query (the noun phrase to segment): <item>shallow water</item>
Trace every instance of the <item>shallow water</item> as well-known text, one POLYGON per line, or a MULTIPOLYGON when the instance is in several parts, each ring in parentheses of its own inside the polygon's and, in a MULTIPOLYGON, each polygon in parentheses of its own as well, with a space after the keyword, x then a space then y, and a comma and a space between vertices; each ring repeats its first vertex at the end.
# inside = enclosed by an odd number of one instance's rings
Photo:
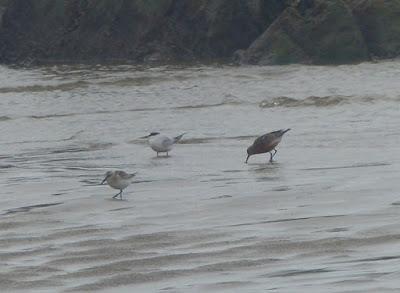
POLYGON ((70 291, 143 292, 397 292, 400 287, 398 266, 400 236, 399 151, 400 61, 332 67, 304 66, 262 67, 235 67, 223 66, 142 68, 130 66, 56 66, 27 69, 0 68, 0 208, 0 288, 4 291, 28 290, 42 292, 70 291), (246 149, 256 136, 269 131, 288 127, 292 128, 280 143, 275 164, 267 164, 268 156, 253 156, 245 166, 246 149), (152 130, 172 135, 188 132, 168 158, 158 158, 140 137, 152 130), (106 170, 119 169, 139 173, 121 201, 110 199, 116 191, 100 184, 106 170))

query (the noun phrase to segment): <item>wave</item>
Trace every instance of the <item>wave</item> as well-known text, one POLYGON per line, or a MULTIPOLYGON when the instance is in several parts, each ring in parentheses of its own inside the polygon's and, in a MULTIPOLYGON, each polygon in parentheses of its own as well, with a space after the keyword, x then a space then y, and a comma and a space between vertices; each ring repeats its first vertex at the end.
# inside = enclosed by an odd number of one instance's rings
POLYGON ((66 91, 70 91, 79 88, 84 88, 88 87, 89 83, 85 81, 76 81, 74 82, 64 83, 56 85, 30 85, 26 86, 10 87, 6 87, 0 88, 0 93, 16 93, 33 92, 66 91))
POLYGON ((91 112, 77 113, 63 113, 53 114, 35 115, 31 115, 27 118, 36 119, 62 118, 68 117, 89 115, 108 114, 118 113, 133 112, 147 112, 169 110, 189 110, 196 109, 211 108, 232 105, 240 105, 244 103, 240 101, 223 101, 223 102, 211 104, 201 104, 180 106, 170 107, 157 107, 139 108, 135 108, 123 110, 103 110, 91 112))
POLYGON ((32 210, 33 209, 39 208, 43 208, 53 206, 62 204, 62 202, 55 202, 57 203, 52 203, 38 204, 34 205, 26 206, 10 209, 9 209, 2 214, 3 215, 8 215, 23 212, 28 212, 32 210))
POLYGON ((315 274, 328 273, 333 272, 335 271, 330 269, 324 268, 319 268, 315 269, 307 269, 291 270, 287 270, 279 271, 279 272, 268 275, 265 277, 273 277, 271 278, 278 277, 282 277, 280 278, 288 277, 292 277, 304 275, 315 274))
POLYGON ((181 109, 194 109, 211 108, 225 106, 233 106, 245 104, 246 102, 240 99, 236 96, 231 94, 225 94, 224 97, 221 102, 214 103, 210 104, 202 104, 188 105, 173 107, 172 109, 180 110, 181 109))
POLYGON ((301 169, 302 170, 307 171, 311 171, 330 170, 340 169, 359 168, 380 167, 384 166, 388 166, 392 165, 390 163, 382 162, 377 162, 375 163, 354 164, 352 165, 334 166, 320 167, 316 167, 301 169))
POLYGON ((146 86, 154 84, 168 80, 168 79, 161 77, 149 77, 144 76, 140 77, 128 77, 116 80, 110 81, 103 81, 98 83, 99 85, 110 86, 126 87, 135 86, 146 86))
POLYGON ((111 143, 86 143, 88 144, 77 145, 73 145, 57 148, 48 149, 44 149, 43 152, 49 154, 59 154, 68 153, 87 152, 92 151, 103 150, 111 148, 114 145, 111 143))
POLYGON ((206 104, 190 105, 174 107, 173 109, 178 109, 176 110, 185 109, 196 109, 207 108, 211 108, 225 106, 234 105, 232 106, 244 104, 240 101, 223 101, 223 102, 212 104, 206 104))
POLYGON ((4 164, 6 165, 0 164, 0 169, 8 169, 16 167, 14 166, 16 165, 8 164, 4 164))
POLYGON ((190 79, 190 77, 181 75, 179 76, 173 76, 175 75, 167 77, 168 76, 145 76, 131 77, 127 77, 115 80, 104 81, 98 82, 99 85, 110 86, 126 87, 137 86, 147 86, 151 85, 168 81, 184 81, 190 79))
POLYGON ((310 106, 321 107, 334 106, 345 103, 349 102, 351 96, 325 96, 321 97, 317 96, 311 96, 301 100, 289 97, 282 96, 280 97, 276 97, 272 99, 266 100, 259 103, 259 107, 263 108, 284 107, 297 107, 310 106))
POLYGON ((7 121, 13 119, 7 116, 0 116, 0 122, 3 121, 7 121))

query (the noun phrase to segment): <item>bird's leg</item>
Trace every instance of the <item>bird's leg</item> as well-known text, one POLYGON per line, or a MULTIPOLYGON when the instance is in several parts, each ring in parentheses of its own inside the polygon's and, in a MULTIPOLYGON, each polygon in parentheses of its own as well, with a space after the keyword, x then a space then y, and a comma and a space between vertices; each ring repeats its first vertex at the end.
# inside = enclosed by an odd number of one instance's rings
POLYGON ((122 200, 122 194, 123 190, 121 188, 120 193, 120 200, 122 200))
POLYGON ((169 155, 169 153, 167 151, 166 154, 167 158, 169 155))
POLYGON ((274 153, 272 158, 274 158, 277 152, 276 148, 275 150, 274 148, 274 153))
POLYGON ((157 157, 159 157, 159 152, 157 152, 157 157))
POLYGON ((113 196, 112 198, 114 198, 114 199, 120 195, 121 195, 122 191, 121 189, 120 192, 113 196))
POLYGON ((249 159, 250 155, 248 155, 245 162, 247 165, 247 163, 249 159))
POLYGON ((270 156, 270 158, 269 162, 272 163, 273 161, 273 156, 272 152, 269 152, 270 156))

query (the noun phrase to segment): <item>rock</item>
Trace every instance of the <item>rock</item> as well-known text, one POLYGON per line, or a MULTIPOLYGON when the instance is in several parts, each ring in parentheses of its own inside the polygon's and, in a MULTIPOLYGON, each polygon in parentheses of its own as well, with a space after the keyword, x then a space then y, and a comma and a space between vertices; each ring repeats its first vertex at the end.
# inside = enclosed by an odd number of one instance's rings
POLYGON ((382 58, 392 58, 400 55, 400 0, 361 0, 349 0, 349 5, 353 8, 353 13, 356 17, 367 45, 370 53, 374 56, 382 58))
POLYGON ((186 0, 176 0, 171 7, 169 12, 165 19, 165 27, 163 35, 163 43, 165 47, 172 48, 173 55, 183 57, 190 59, 204 59, 223 58, 230 57, 235 50, 247 48, 251 42, 267 28, 272 22, 287 6, 284 1, 278 0, 194 0, 190 1, 186 0))
POLYGON ((241 63, 256 64, 260 65, 277 64, 302 63, 308 63, 309 58, 302 48, 298 45, 292 37, 293 31, 298 28, 298 26, 303 24, 303 21, 298 13, 293 8, 289 8, 258 38, 255 40, 247 50, 236 52, 236 59, 241 63))
POLYGON ((400 0, 211 0, 0 0, 0 62, 5 63, 17 62, 27 65, 43 62, 94 62, 125 61, 152 63, 191 61, 205 61, 235 58, 239 63, 262 64, 285 64, 296 63, 337 64, 358 62, 378 58, 390 58, 400 55, 400 0))
POLYGON ((368 51, 361 32, 356 22, 348 5, 341 0, 333 0, 327 1, 321 0, 298 1, 295 6, 287 8, 263 34, 254 42, 250 46, 245 52, 241 61, 246 63, 263 64, 311 63, 322 64, 336 64, 354 62, 360 62, 369 58, 368 51))
POLYGON ((2 21, 2 17, 9 3, 9 0, 0 0, 0 22, 2 21))
POLYGON ((185 60, 223 58, 230 57, 235 50, 248 47, 251 42, 267 28, 270 24, 288 5, 285 0, 10 0, 0 31, 0 54, 3 62, 16 62, 29 59, 48 61, 89 61, 132 60, 136 62, 160 62, 172 60, 180 61, 185 60))

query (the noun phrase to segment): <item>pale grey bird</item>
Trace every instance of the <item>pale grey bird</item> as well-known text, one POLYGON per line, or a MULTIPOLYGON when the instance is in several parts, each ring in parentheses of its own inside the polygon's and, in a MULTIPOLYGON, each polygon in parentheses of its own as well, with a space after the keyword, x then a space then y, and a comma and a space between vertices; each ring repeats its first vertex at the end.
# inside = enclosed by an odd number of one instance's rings
POLYGON ((115 198, 119 195, 121 200, 122 200, 122 194, 123 190, 131 184, 131 180, 136 174, 137 173, 131 174, 129 174, 123 171, 108 171, 105 176, 104 180, 100 183, 103 184, 107 182, 110 187, 120 190, 121 191, 112 197, 115 198))
POLYGON ((284 134, 290 130, 290 127, 289 129, 283 130, 284 129, 265 134, 257 138, 251 146, 247 149, 247 153, 248 155, 246 160, 245 163, 247 163, 251 155, 266 153, 270 153, 270 162, 273 162, 273 159, 277 152, 276 147, 281 141, 282 138, 284 134), (274 153, 271 152, 274 151, 274 153))
POLYGON ((168 156, 174 145, 176 143, 182 138, 185 133, 182 134, 178 136, 171 138, 164 135, 162 135, 158 132, 153 132, 148 135, 140 138, 148 138, 150 147, 157 153, 157 158, 159 155, 159 153, 164 153, 168 156))

